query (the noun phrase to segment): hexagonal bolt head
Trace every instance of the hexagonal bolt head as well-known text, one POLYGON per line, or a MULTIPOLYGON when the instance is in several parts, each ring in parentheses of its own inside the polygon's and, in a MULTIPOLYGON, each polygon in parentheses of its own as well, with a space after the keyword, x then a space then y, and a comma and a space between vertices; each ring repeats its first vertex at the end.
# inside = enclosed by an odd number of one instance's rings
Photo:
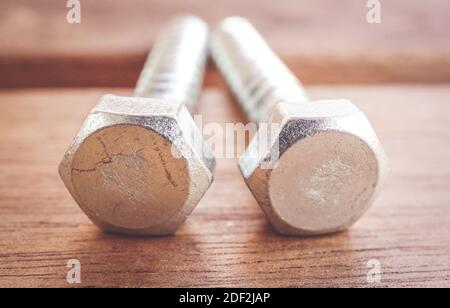
POLYGON ((120 97, 106 94, 92 111, 84 123, 80 131, 66 153, 59 169, 60 174, 66 186, 83 211, 93 222, 106 231, 143 235, 163 235, 173 233, 184 221, 202 197, 212 182, 215 160, 203 143, 202 137, 189 113, 183 104, 172 101, 166 101, 144 98, 120 97))
POLYGON ((66 154, 60 166, 60 174, 68 189, 81 208, 94 223, 104 230, 129 234, 148 235, 162 235, 174 233, 197 204, 212 182, 215 161, 204 144, 200 134, 188 110, 193 110, 201 85, 207 52, 208 26, 196 16, 184 15, 172 20, 158 36, 139 78, 133 97, 104 96, 88 117, 66 154))
POLYGON ((379 191, 387 172, 387 166, 385 154, 369 122, 362 112, 346 99, 334 101, 317 101, 305 103, 280 103, 275 106, 266 129, 261 127, 257 133, 263 137, 256 136, 240 160, 240 169, 248 186, 268 218, 278 232, 289 235, 310 235, 330 233, 345 230, 360 218, 369 207, 379 191), (267 147, 259 145, 258 140, 271 135, 270 131, 275 124, 278 130, 276 138, 267 147), (270 159, 274 152, 280 156, 273 169, 263 167, 270 159))
POLYGON ((359 109, 347 100, 320 101, 310 102, 300 82, 270 48, 254 27, 245 18, 233 17, 224 20, 215 31, 210 44, 214 60, 229 84, 243 109, 252 121, 259 123, 259 131, 240 160, 240 169, 248 186, 275 229, 281 233, 289 235, 308 235, 332 233, 348 228, 367 210, 377 194, 387 173, 387 160, 380 144, 368 120, 359 109))

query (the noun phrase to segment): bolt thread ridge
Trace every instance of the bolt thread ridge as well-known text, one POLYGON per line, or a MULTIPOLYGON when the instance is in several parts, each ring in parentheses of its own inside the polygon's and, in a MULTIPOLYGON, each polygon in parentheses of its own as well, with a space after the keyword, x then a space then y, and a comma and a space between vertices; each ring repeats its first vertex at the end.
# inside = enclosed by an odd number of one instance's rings
POLYGON ((231 17, 222 22, 212 35, 210 46, 212 54, 216 64, 230 86, 235 96, 250 119, 256 123, 267 121, 270 111, 277 103, 289 101, 302 102, 308 100, 301 83, 272 50, 253 26, 245 19, 238 17, 231 17))
POLYGON ((158 36, 150 53, 138 80, 134 95, 140 97, 148 97, 152 98, 176 100, 182 102, 189 110, 192 114, 201 89, 207 54, 208 28, 203 21, 196 17, 192 16, 180 16, 171 22, 158 36))

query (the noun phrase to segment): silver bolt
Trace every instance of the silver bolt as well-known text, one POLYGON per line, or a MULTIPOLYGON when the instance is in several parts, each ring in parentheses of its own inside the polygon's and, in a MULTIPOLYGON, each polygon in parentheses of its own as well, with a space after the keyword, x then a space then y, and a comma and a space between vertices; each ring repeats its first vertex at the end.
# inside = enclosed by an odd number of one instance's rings
POLYGON ((223 21, 212 36, 211 47, 214 59, 244 110, 250 119, 260 124, 258 132, 241 158, 239 164, 245 181, 268 218, 278 232, 290 235, 306 235, 332 233, 346 229, 362 216, 377 195, 387 171, 385 154, 369 122, 362 112, 348 100, 324 100, 312 102, 308 99, 300 82, 270 48, 250 23, 243 18, 233 17, 223 21), (264 168, 265 163, 270 160, 274 152, 279 156, 272 168, 264 168), (274 130, 276 137, 269 143, 263 145, 260 141, 272 135, 274 130))
POLYGON ((171 234, 181 225, 208 189, 213 179, 215 160, 206 147, 189 111, 193 110, 200 90, 207 53, 208 28, 201 19, 191 16, 185 16, 175 19, 159 36, 141 74, 133 97, 124 97, 105 95, 91 112, 64 157, 59 169, 62 180, 80 207, 92 221, 104 230, 128 234, 155 235, 171 234))

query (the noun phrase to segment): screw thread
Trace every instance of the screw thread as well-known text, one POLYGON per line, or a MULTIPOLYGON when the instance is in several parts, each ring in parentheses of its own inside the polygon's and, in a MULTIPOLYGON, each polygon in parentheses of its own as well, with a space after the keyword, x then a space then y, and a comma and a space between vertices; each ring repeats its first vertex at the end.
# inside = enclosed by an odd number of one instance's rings
POLYGON ((176 100, 185 104, 189 111, 192 113, 201 88, 207 55, 207 50, 208 28, 204 22, 198 18, 193 16, 181 16, 172 21, 161 33, 156 39, 155 43, 141 73, 134 92, 134 96, 176 100))
POLYGON ((231 17, 222 22, 212 36, 211 47, 212 54, 216 64, 227 81, 242 107, 252 121, 258 123, 267 120, 270 110, 278 103, 284 101, 307 101, 308 99, 300 82, 272 50, 253 26, 247 20, 237 17, 231 17))

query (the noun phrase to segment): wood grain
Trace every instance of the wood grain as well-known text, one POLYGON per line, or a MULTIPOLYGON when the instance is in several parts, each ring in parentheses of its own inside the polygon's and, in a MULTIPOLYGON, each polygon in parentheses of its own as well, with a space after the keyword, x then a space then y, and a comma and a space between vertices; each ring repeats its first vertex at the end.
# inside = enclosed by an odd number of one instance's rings
MULTIPOLYGON (((81 24, 73 25, 66 22, 66 1, 56 0, 23 0, 19 3, 14 0, 2 0, 0 6, 0 87, 61 86, 133 86, 156 34, 166 22, 176 14, 187 13, 197 14, 213 26, 223 18, 232 15, 241 15, 250 19, 293 70, 306 83, 322 83, 431 82, 450 82, 450 41, 447 36, 450 25, 450 2, 445 0, 409 0, 381 1, 382 15, 381 24, 368 24, 366 20, 367 9, 365 0, 347 0, 343 1, 327 0, 279 0, 275 2, 268 0, 218 0, 213 2, 197 0, 145 0, 123 1, 117 0, 87 1, 81 0, 82 8, 81 24)), ((207 78, 212 84, 218 78, 207 78)))
MULTIPOLYGON (((63 186, 57 174, 57 164, 85 116, 101 95, 112 89, 43 89, 0 91, 0 257, 0 287, 70 287, 65 280, 68 259, 80 259, 82 267, 82 286, 161 287, 373 287, 377 286, 400 287, 425 286, 450 287, 450 125, 450 86, 379 86, 319 86, 308 88, 313 98, 347 97, 353 100, 367 113, 385 146, 391 161, 391 176, 386 187, 373 207, 350 231, 330 236, 307 238, 292 238, 280 236, 273 232, 241 178, 234 160, 219 160, 215 183, 197 209, 175 236, 158 238, 133 238, 101 233, 82 213, 63 186), (367 284, 367 262, 374 258, 381 262, 382 282, 378 285, 367 284)), ((208 88, 203 95, 201 109, 206 121, 227 122, 246 121, 227 93, 215 88, 208 88)), ((114 90, 116 94, 130 94, 130 89, 114 90)))

